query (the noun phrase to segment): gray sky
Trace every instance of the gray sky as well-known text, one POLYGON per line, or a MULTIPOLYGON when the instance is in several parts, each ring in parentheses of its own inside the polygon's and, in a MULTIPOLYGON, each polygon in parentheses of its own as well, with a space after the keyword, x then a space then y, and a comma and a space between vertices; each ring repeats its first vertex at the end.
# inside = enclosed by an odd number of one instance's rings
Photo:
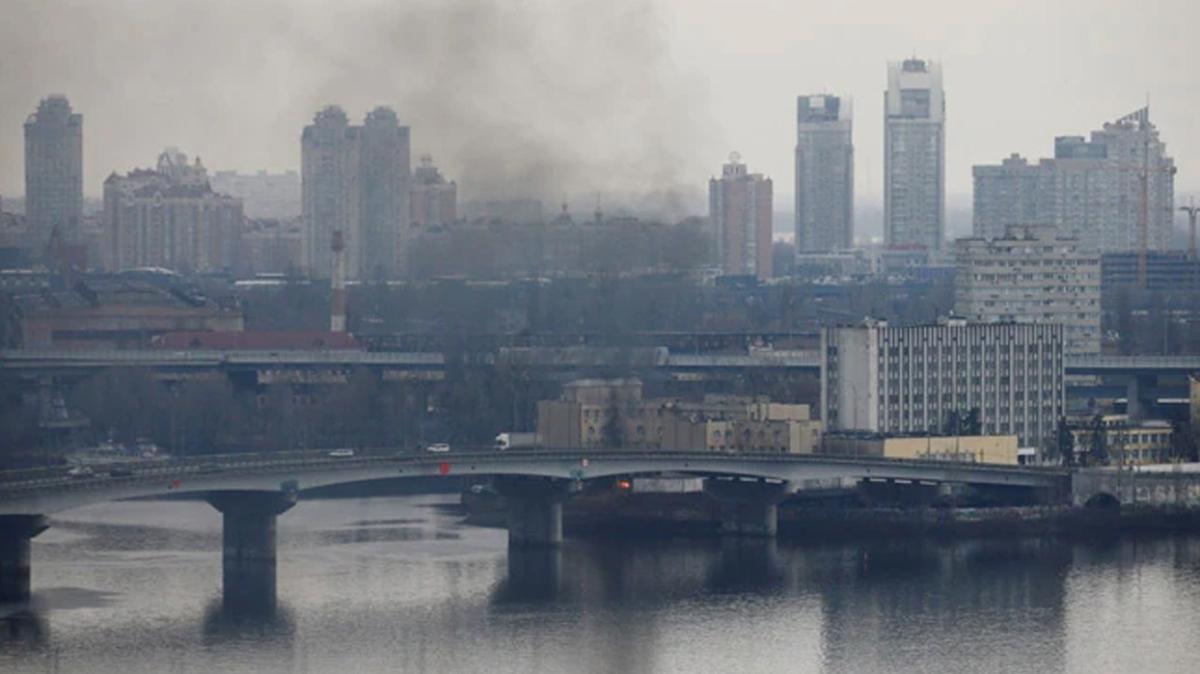
POLYGON ((1177 190, 1200 191, 1200 74, 1200 3, 1186 0, 909 0, 769 1, 649 0, 411 0, 261 0, 190 2, 126 0, 0 0, 0 195, 23 193, 22 122, 44 95, 60 91, 85 118, 85 193, 97 196, 107 173, 151 164, 162 147, 175 144, 213 169, 299 169, 299 131, 324 103, 340 103, 356 122, 375 104, 389 104, 413 129, 414 156, 430 151, 466 197, 535 192, 548 197, 657 191, 695 205, 730 150, 737 149, 751 168, 775 178, 777 209, 785 210, 791 199, 794 99, 798 93, 824 91, 854 98, 858 197, 877 201, 881 191, 882 96, 887 62, 914 54, 943 62, 947 99, 948 193, 968 198, 973 163, 995 162, 1014 151, 1038 158, 1050 154, 1054 135, 1082 134, 1151 100, 1152 115, 1178 164, 1177 190))

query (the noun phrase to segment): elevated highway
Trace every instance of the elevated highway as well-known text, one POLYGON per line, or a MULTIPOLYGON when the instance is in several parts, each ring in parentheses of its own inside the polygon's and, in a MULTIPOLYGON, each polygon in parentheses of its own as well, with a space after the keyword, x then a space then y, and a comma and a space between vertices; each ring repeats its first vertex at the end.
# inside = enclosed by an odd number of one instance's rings
MULTIPOLYGON (((447 363, 446 355, 439 352, 382 352, 347 350, 115 350, 18 350, 0 351, 0 371, 40 374, 124 366, 164 368, 284 368, 369 366, 408 369, 442 369, 447 363)), ((496 353, 470 354, 469 363, 488 365, 507 359, 530 368, 564 368, 600 365, 621 360, 632 366, 679 370, 780 369, 820 371, 820 354, 816 351, 760 351, 732 354, 704 354, 672 353, 665 347, 622 349, 581 347, 562 349, 504 349, 496 353)), ((1068 375, 1176 375, 1200 372, 1200 356, 1096 356, 1068 358, 1064 366, 1068 375)))

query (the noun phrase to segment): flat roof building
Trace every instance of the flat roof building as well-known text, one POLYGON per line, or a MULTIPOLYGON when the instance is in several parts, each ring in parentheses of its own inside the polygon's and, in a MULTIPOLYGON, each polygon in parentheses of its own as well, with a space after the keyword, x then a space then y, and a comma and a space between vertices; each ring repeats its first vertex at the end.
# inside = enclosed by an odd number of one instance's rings
POLYGON ((822 335, 821 408, 826 431, 863 431, 888 435, 941 434, 974 413, 982 435, 1017 435, 1022 445, 1038 447, 1054 439, 1054 427, 1063 414, 1065 400, 1063 326, 1057 325, 971 324, 961 319, 946 319, 935 325, 889 326, 885 321, 866 321, 858 325, 824 329, 822 335))
POLYGON ((734 151, 723 168, 721 178, 710 179, 709 191, 710 217, 717 262, 724 274, 753 276, 762 281, 772 277, 772 181, 761 174, 752 174, 740 160, 740 155, 734 151))
POLYGON ((885 96, 884 233, 887 246, 919 246, 931 251, 941 250, 945 231, 945 107, 941 65, 935 62, 912 58, 888 64, 888 85, 885 96))
POLYGON ((804 95, 797 98, 797 141, 795 153, 795 247, 798 254, 849 249, 853 244, 853 230, 854 173, 851 112, 848 102, 832 95, 804 95))
POLYGON ((1033 226, 1009 226, 1004 235, 994 238, 966 238, 955 241, 957 272, 955 287, 955 313, 972 321, 988 323, 1054 323, 1063 324, 1066 353, 1073 355, 1099 355, 1101 344, 1101 273, 1099 256, 1094 252, 1088 252, 1078 239, 1057 236, 1053 228, 1033 226))
POLYGON ((44 246, 49 241, 51 230, 56 227, 68 241, 75 242, 82 217, 83 186, 82 157, 82 114, 73 112, 66 96, 52 95, 41 101, 36 112, 29 116, 24 125, 25 147, 25 210, 33 240, 44 246))

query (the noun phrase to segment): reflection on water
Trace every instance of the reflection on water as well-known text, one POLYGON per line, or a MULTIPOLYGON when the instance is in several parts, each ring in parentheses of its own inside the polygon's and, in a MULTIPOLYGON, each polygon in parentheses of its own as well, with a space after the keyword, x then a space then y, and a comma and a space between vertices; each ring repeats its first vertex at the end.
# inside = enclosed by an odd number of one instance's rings
POLYGON ((279 520, 279 565, 222 576, 219 516, 206 505, 180 502, 103 504, 65 514, 34 545, 34 602, 0 615, 0 671, 203 672, 215 671, 354 672, 390 671, 591 672, 828 671, 1117 672, 1200 671, 1200 565, 1200 538, 1183 537, 1079 543, 1046 540, 904 541, 808 546, 789 541, 733 540, 570 539, 561 550, 507 550, 504 530, 467 527, 443 507, 446 497, 408 497, 302 503, 279 520))

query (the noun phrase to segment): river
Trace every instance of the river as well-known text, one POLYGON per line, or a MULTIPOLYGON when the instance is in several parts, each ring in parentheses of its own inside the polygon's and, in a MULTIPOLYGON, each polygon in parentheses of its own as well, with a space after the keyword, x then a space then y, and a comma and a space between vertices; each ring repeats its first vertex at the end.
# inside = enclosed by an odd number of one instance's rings
POLYGON ((56 672, 562 672, 1200 672, 1200 538, 1181 536, 1085 542, 1046 540, 897 541, 831 545, 752 541, 569 538, 560 553, 507 554, 505 531, 461 524, 447 495, 302 502, 279 519, 278 600, 249 608, 221 600, 220 516, 205 504, 193 502, 113 502, 62 513, 33 544, 35 598, 29 611, 0 614, 0 672, 56 672))

